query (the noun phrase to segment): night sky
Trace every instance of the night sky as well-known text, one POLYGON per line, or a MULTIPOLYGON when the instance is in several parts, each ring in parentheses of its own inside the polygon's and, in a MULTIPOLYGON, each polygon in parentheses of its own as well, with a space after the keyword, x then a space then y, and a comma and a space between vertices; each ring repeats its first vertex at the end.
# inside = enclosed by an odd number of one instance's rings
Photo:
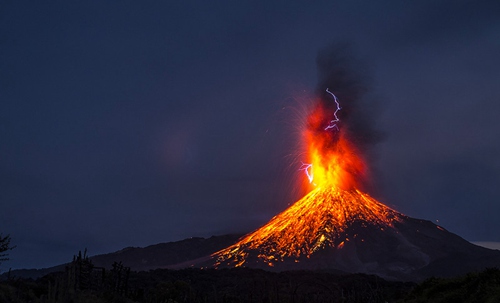
POLYGON ((192 237, 248 232, 259 227, 304 194, 298 185, 303 177, 298 149, 301 118, 316 91, 318 76, 316 61, 319 52, 332 45, 344 45, 349 57, 355 58, 351 69, 367 84, 370 118, 384 138, 371 149, 372 184, 371 194, 387 205, 409 216, 431 220, 470 241, 500 242, 500 1, 423 1, 154 1, 29 1, 3 1, 0 5, 0 233, 11 235, 15 248, 0 270, 20 268, 42 268, 70 261, 78 251, 87 248, 91 255, 112 252, 128 246, 144 246, 192 237))

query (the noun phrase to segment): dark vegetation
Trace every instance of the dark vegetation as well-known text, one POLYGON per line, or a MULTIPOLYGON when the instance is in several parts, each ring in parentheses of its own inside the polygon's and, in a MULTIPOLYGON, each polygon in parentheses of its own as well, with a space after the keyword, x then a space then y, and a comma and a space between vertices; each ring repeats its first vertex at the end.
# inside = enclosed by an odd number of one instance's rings
POLYGON ((412 302, 500 302, 500 269, 489 269, 454 279, 431 278, 421 283, 387 281, 376 276, 359 274, 342 275, 326 272, 308 271, 271 272, 255 269, 242 268, 230 269, 189 269, 177 270, 159 269, 148 271, 135 272, 126 267, 120 262, 114 262, 110 268, 96 267, 84 252, 79 254, 68 264, 63 272, 52 273, 36 280, 11 277, 0 283, 0 303, 32 302, 49 303, 56 302, 146 302, 150 303, 187 302, 412 302))
POLYGON ((489 303, 500 302, 500 269, 496 268, 490 268, 478 273, 470 273, 464 276, 453 278, 430 278, 416 286, 403 302, 414 303, 427 302, 431 303, 436 302, 466 302, 489 303))

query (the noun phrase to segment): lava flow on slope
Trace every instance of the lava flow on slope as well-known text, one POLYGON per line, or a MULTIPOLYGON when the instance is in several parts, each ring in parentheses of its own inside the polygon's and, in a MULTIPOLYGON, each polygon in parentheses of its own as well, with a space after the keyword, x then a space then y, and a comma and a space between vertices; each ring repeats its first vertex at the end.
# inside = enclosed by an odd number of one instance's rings
MULTIPOLYGON (((363 227, 371 225, 381 229, 393 227, 392 221, 399 218, 400 214, 380 203, 368 195, 355 189, 349 191, 330 187, 323 188, 318 187, 308 194, 282 213, 273 218, 269 223, 242 238, 239 242, 214 254, 217 258, 217 265, 242 266, 251 256, 251 251, 257 251, 257 258, 269 266, 273 266, 278 262, 282 262, 289 258, 293 258, 296 263, 303 257, 309 258, 317 251, 328 247, 342 249, 346 241, 350 241, 349 237, 348 228, 352 223, 359 221, 363 227)), ((352 234, 355 239, 359 234, 352 234)), ((252 260, 252 262, 259 262, 259 260, 252 260)))

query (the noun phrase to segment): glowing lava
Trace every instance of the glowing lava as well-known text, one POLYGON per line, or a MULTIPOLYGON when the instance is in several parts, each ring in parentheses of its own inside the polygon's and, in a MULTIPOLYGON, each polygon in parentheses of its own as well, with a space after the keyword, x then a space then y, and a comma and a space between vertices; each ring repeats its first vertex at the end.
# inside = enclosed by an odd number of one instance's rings
POLYGON ((318 102, 316 106, 308 116, 307 127, 304 133, 304 139, 307 151, 307 162, 311 163, 311 167, 308 171, 308 176, 313 176, 312 180, 316 186, 337 187, 341 189, 350 189, 359 186, 358 182, 363 180, 366 170, 365 165, 355 147, 348 139, 348 132, 343 128, 339 128, 340 120, 337 115, 338 111, 341 109, 337 97, 327 89, 326 92, 332 96, 335 104, 333 109, 329 105, 332 103, 318 102), (324 126, 328 120, 327 127, 324 126))
POLYGON ((240 239, 237 243, 212 255, 216 261, 215 266, 242 266, 251 262, 263 263, 273 267, 278 262, 290 260, 298 262, 303 258, 309 258, 315 253, 326 248, 341 250, 346 242, 360 235, 347 231, 354 223, 358 227, 374 226, 378 229, 391 228, 394 221, 399 221, 402 215, 379 202, 359 189, 366 173, 366 167, 359 152, 349 138, 349 132, 337 115, 341 108, 335 95, 327 89, 334 102, 320 100, 308 116, 306 129, 303 135, 306 148, 306 162, 311 164, 303 164, 301 168, 306 174, 309 180, 309 193, 280 214, 271 219, 266 225, 240 239))
POLYGON ((332 187, 323 188, 318 186, 304 197, 286 210, 273 218, 264 226, 244 237, 236 244, 214 254, 217 258, 217 264, 240 266, 246 262, 250 250, 257 250, 259 259, 271 266, 276 262, 282 261, 290 257, 299 260, 301 256, 309 257, 315 252, 327 246, 341 249, 345 242, 350 240, 345 232, 350 223, 361 221, 365 224, 377 225, 382 228, 392 225, 392 221, 398 218, 399 214, 369 196, 355 189, 348 191, 332 187))

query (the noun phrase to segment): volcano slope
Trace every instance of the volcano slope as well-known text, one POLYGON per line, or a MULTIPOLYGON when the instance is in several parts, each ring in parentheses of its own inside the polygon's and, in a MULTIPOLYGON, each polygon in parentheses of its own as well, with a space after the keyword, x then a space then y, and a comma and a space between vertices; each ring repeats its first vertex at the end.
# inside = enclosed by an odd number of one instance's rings
POLYGON ((500 251, 494 251, 474 245, 458 236, 431 222, 408 217, 388 207, 356 189, 346 190, 331 187, 325 188, 317 187, 282 213, 271 219, 266 225, 243 237, 236 243, 211 255, 211 259, 203 264, 217 268, 234 267, 249 267, 276 271, 295 270, 326 270, 350 273, 360 273, 375 274, 384 278, 402 280, 419 280, 431 276, 451 276, 488 267, 500 266, 500 251))

